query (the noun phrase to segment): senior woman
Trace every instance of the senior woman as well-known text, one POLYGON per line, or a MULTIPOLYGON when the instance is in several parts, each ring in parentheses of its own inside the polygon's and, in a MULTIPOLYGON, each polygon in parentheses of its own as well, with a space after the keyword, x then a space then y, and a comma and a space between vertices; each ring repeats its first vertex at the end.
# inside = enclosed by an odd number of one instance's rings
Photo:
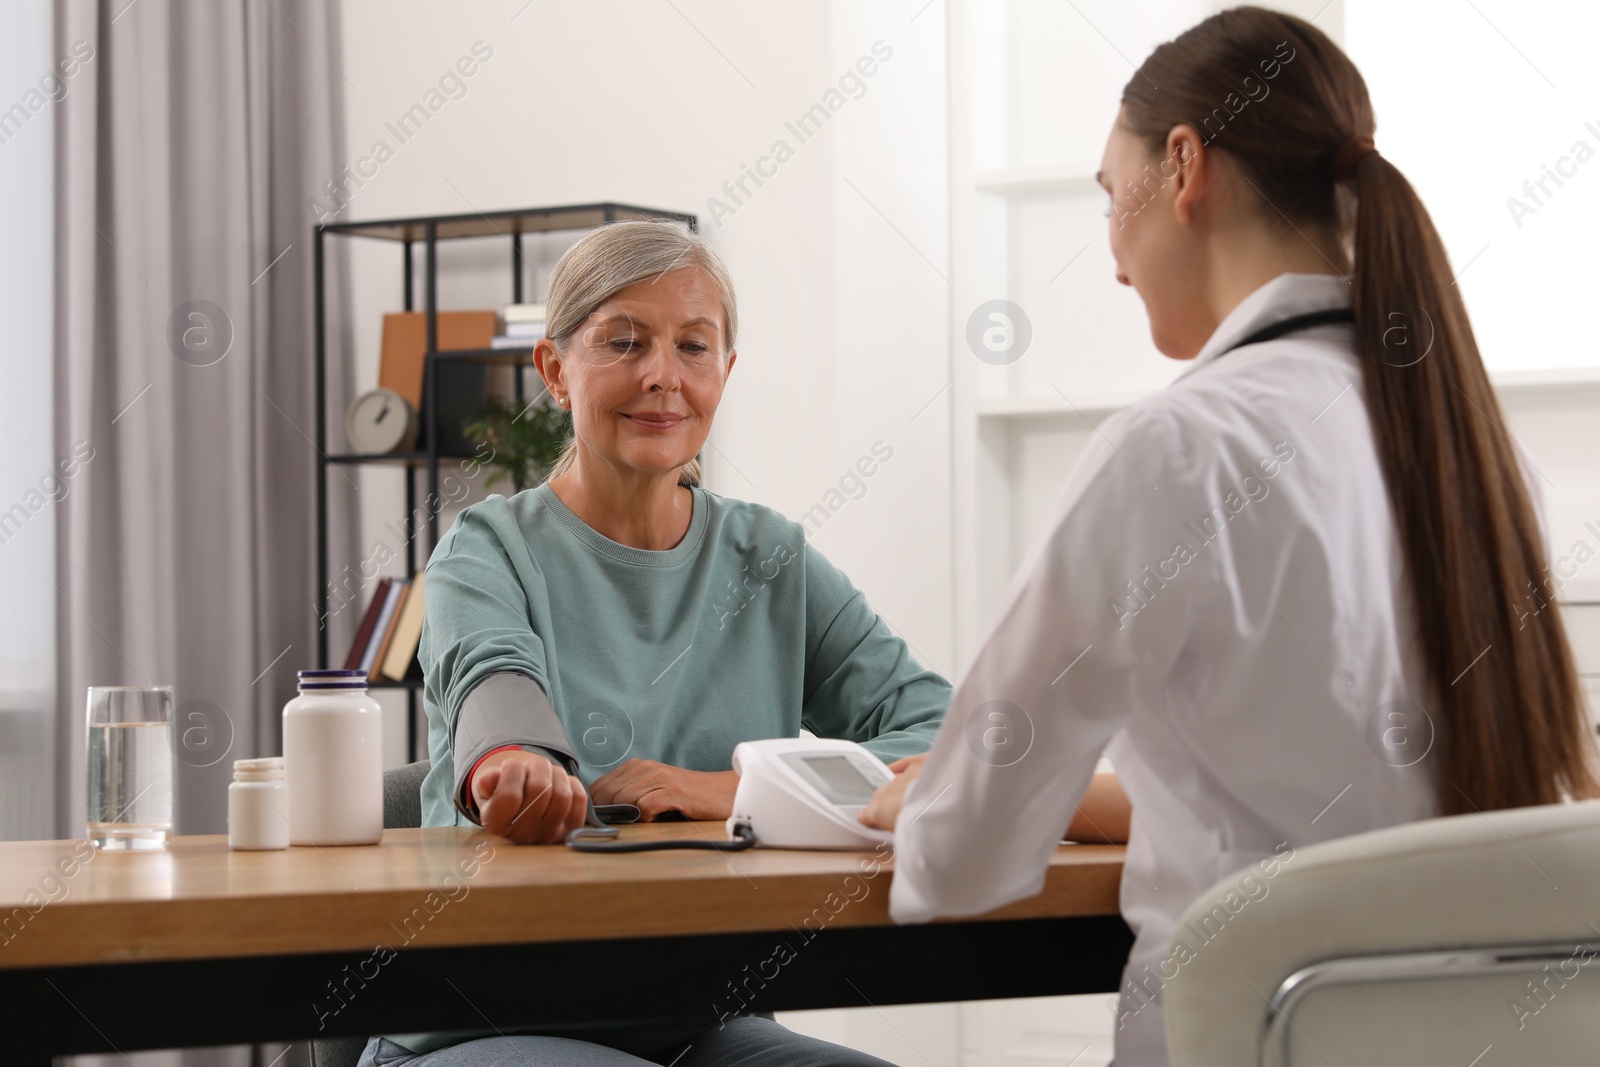
MULTIPOLYGON (((847 578, 807 543, 802 527, 770 509, 702 489, 697 461, 735 362, 736 307, 730 275, 708 243, 672 224, 622 221, 590 232, 563 255, 550 280, 547 339, 538 342, 533 358, 556 404, 572 410, 574 438, 544 484, 508 498, 496 495, 463 510, 428 560, 421 645, 432 767, 422 786, 424 825, 478 825, 518 843, 553 843, 584 822, 588 801, 637 805, 646 820, 673 813, 692 819, 726 819, 737 783, 730 756, 739 741, 812 733, 858 741, 887 761, 926 751, 950 698, 949 682, 918 664, 847 578)), ((828 1065, 881 1064, 876 1058, 788 1031, 767 1014, 718 1019, 709 1004, 704 1019, 506 1034, 498 1030, 392 1035, 370 1039, 361 1065, 427 1067, 527 1064, 828 1065)))

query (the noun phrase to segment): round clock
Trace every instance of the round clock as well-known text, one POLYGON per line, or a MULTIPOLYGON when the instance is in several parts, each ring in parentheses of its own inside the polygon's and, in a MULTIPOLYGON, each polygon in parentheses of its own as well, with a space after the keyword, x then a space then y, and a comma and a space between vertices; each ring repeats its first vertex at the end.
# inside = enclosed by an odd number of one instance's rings
POLYGON ((345 417, 345 427, 348 440, 355 453, 378 454, 414 448, 418 426, 415 413, 405 398, 392 390, 380 387, 362 394, 350 406, 345 417))

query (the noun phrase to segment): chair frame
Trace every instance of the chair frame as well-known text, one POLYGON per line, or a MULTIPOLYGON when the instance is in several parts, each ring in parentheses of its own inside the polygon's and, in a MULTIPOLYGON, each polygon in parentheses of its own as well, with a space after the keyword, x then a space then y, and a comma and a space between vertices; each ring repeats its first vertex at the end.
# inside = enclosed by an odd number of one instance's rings
MULTIPOLYGON (((1574 958, 1575 952, 1588 942, 1573 942, 1518 944, 1457 950, 1334 958, 1301 968, 1282 980, 1271 998, 1262 1029, 1260 1048, 1260 1067, 1288 1067, 1290 1034, 1297 1031, 1290 1016, 1310 994, 1333 986, 1400 981, 1440 979, 1446 980, 1537 972, 1551 963, 1574 958)), ((1579 961, 1579 968, 1597 965, 1594 959, 1579 961)))

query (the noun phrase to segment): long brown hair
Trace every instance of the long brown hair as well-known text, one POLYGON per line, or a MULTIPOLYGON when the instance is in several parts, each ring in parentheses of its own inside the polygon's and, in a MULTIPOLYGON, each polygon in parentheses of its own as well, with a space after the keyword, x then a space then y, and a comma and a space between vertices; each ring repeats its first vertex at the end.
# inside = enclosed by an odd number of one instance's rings
POLYGON ((1159 154, 1174 126, 1191 125, 1206 143, 1231 156, 1266 201, 1261 212, 1293 238, 1292 226, 1315 225, 1353 238, 1352 307, 1368 412, 1395 519, 1437 728, 1436 792, 1441 815, 1542 804, 1600 794, 1593 758, 1594 740, 1559 610, 1538 585, 1547 571, 1541 534, 1517 458, 1438 234, 1409 181, 1378 152, 1361 153, 1376 126, 1365 83, 1351 61, 1325 34, 1304 20, 1256 6, 1222 11, 1155 50, 1124 88, 1122 122, 1159 154))

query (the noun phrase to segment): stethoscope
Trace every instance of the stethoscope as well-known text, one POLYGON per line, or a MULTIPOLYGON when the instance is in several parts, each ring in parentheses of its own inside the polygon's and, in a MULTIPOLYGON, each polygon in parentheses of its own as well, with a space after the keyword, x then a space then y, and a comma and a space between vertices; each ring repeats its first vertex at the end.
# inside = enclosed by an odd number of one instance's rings
POLYGON ((1228 346, 1220 355, 1238 348, 1277 339, 1288 334, 1337 323, 1354 323, 1353 313, 1350 308, 1334 308, 1300 314, 1266 325, 1228 346))

